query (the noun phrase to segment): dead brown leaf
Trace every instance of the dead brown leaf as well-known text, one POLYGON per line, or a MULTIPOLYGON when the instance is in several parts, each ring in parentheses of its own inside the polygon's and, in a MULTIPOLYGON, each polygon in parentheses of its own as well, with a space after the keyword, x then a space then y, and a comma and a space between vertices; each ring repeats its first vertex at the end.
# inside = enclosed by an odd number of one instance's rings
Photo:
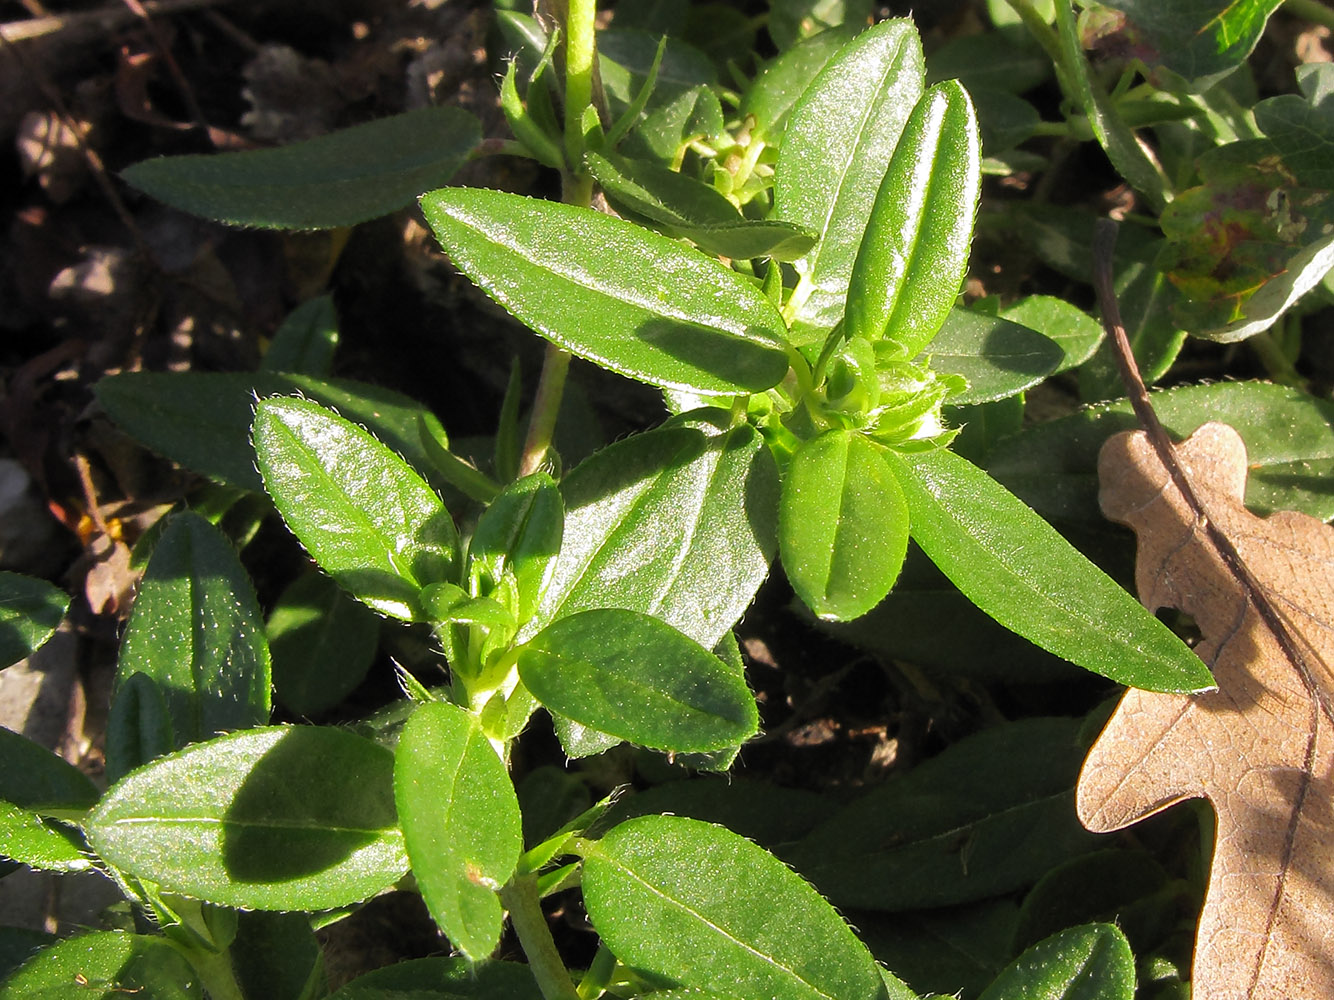
POLYGON ((1218 815, 1214 856, 1196 940, 1192 992, 1196 1000, 1322 1000, 1334 994, 1334 724, 1325 709, 1331 684, 1326 665, 1334 662, 1334 528, 1294 511, 1257 518, 1242 505, 1248 466, 1244 444, 1232 427, 1211 422, 1175 448, 1211 521, 1226 535, 1321 674, 1312 686, 1282 650, 1240 583, 1225 568, 1142 431, 1117 435, 1107 442, 1100 455, 1101 506, 1108 517, 1134 528, 1138 539, 1137 586, 1142 602, 1151 609, 1172 606, 1194 617, 1204 638, 1196 651, 1213 670, 1219 690, 1195 696, 1128 691, 1088 756, 1077 789, 1077 807, 1083 825, 1095 832, 1113 832, 1186 798, 1207 797, 1218 815))

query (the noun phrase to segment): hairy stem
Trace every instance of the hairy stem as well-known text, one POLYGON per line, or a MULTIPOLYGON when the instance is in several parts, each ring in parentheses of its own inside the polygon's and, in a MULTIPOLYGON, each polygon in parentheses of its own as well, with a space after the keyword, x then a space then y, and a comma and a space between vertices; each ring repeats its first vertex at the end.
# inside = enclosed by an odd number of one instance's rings
POLYGON ((540 906, 536 877, 532 875, 514 877, 499 893, 502 904, 508 911, 515 931, 523 948, 531 970, 545 1000, 582 1000, 561 959, 540 906))
POLYGON ((585 110, 592 104, 595 55, 595 0, 569 0, 565 28, 566 91, 565 98, 565 140, 570 169, 577 174, 583 174, 584 135, 582 129, 585 110))
POLYGON ((551 445, 571 357, 569 353, 554 344, 547 344, 543 366, 518 472, 521 477, 534 473, 540 469, 551 445))

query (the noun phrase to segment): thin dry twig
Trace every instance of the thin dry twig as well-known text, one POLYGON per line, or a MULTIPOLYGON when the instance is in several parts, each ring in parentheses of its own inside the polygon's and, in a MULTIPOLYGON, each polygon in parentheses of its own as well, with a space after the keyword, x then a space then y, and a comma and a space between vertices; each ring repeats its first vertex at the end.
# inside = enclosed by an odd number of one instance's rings
POLYGON ((1316 667, 1301 641, 1255 577, 1230 539, 1214 525, 1177 456, 1173 442, 1157 416, 1135 360, 1121 316, 1113 285, 1113 255, 1118 225, 1110 219, 1100 219, 1096 226, 1093 246, 1094 284, 1104 326, 1114 346, 1114 354, 1133 409, 1155 452, 1209 542, 1255 608, 1257 613, 1301 678, 1303 684, 1327 718, 1334 723, 1334 711, 1317 680, 1316 667))
MULTIPOLYGON (((139 15, 120 2, 94 10, 41 16, 0 24, 0 37, 11 44, 49 37, 66 32, 83 30, 89 33, 113 31, 132 23, 139 15)), ((158 16, 215 6, 228 2, 228 0, 143 0, 142 6, 148 15, 158 16)))

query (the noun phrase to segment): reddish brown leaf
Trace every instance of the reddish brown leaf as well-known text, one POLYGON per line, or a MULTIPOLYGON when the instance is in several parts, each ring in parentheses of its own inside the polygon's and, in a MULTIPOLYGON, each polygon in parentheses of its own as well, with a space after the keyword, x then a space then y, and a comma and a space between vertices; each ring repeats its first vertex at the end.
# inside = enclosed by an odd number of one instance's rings
POLYGON ((1327 708, 1331 686, 1327 665, 1334 662, 1334 529, 1304 514, 1285 512, 1258 519, 1242 506, 1247 469, 1245 446, 1234 429, 1207 423, 1175 449, 1210 519, 1230 540, 1304 652, 1301 665, 1286 657, 1242 584, 1226 570, 1142 432, 1119 434, 1107 442, 1100 456, 1101 504, 1107 517, 1133 527, 1138 537, 1137 588, 1146 607, 1176 607, 1194 617, 1204 637, 1197 652, 1213 670, 1219 690, 1192 697, 1128 691, 1085 761, 1076 796, 1080 819, 1091 831, 1115 831, 1185 798, 1205 797, 1219 816, 1214 856, 1196 943, 1192 994, 1195 1000, 1314 1000, 1334 996, 1334 729, 1327 708))

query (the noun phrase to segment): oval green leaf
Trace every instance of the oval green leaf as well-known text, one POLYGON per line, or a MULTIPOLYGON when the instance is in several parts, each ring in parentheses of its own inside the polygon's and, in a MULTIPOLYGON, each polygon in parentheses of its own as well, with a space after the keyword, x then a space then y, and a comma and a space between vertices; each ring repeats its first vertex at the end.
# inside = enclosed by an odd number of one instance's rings
POLYGON ((498 945, 504 917, 497 892, 511 877, 523 848, 521 821, 517 798, 505 765, 472 715, 454 705, 436 701, 419 706, 405 725, 396 750, 394 781, 395 800, 413 873, 432 917, 456 948, 473 962, 484 960, 498 945))
POLYGON ((116 679, 119 686, 136 674, 147 674, 163 697, 177 748, 227 731, 267 724, 270 710, 270 657, 262 616, 250 579, 229 539, 202 517, 189 511, 172 516, 153 550, 139 588, 120 653, 116 679))
POLYGON ((972 102, 960 83, 950 80, 931 87, 917 103, 901 135, 877 194, 851 273, 846 310, 846 333, 870 340, 885 339, 898 345, 904 361, 915 357, 931 341, 953 307, 965 276, 980 188, 980 139, 972 102))
POLYGON ((583 892, 589 915, 607 946, 623 963, 665 985, 716 991, 727 996, 772 998, 776 1000, 875 1000, 884 996, 884 985, 870 954, 839 915, 802 877, 758 846, 725 828, 683 817, 645 816, 622 823, 585 849, 583 892))
POLYGON ((644 217, 667 234, 687 238, 708 254, 743 260, 764 257, 790 261, 804 255, 814 244, 814 234, 794 224, 775 220, 745 220, 731 203, 711 186, 655 163, 589 153, 586 158, 588 166, 610 201, 620 211, 644 217))
POLYGON ((976 466, 944 449, 913 454, 888 453, 910 509, 912 537, 961 591, 996 621, 1051 652, 1120 683, 1157 691, 1199 691, 1213 688, 1212 674, 1180 639, 1030 509, 976 466))
POLYGON ((327 1000, 542 1000, 543 995, 527 965, 515 962, 489 961, 478 964, 463 958, 430 957, 403 961, 369 972, 349 982, 330 996, 327 1000))
POLYGON ((279 910, 321 910, 364 900, 394 883, 408 868, 393 799, 393 754, 390 750, 345 730, 320 727, 275 727, 238 732, 199 744, 135 771, 110 789, 84 825, 91 844, 99 855, 125 873, 157 883, 165 890, 232 907, 279 910))
POLYGON ((936 373, 958 375, 967 380, 968 389, 948 397, 951 406, 991 402, 1012 396, 1039 383, 1059 366, 1063 357, 1061 346, 1039 332, 1012 320, 956 308, 950 310, 923 358, 936 373))
POLYGON ((502 306, 551 342, 614 371, 657 386, 724 395, 759 392, 776 384, 788 371, 784 323, 772 304, 745 278, 703 254, 626 221, 587 209, 498 192, 474 189, 445 189, 424 195, 421 206, 438 239, 456 265, 502 306))
MULTIPOLYGON (((1287 387, 1257 381, 1177 387, 1153 394, 1154 407, 1168 431, 1180 440, 1209 420, 1222 420, 1237 429, 1247 443, 1249 468, 1245 497, 1248 507, 1262 514, 1291 508, 1323 520, 1334 518, 1334 495, 1328 487, 1334 476, 1334 403, 1287 387)), ((1061 523, 1105 523, 1098 511, 1097 453, 1102 443, 1114 433, 1138 427, 1128 400, 1091 408, 1025 430, 1000 442, 988 457, 987 470, 1045 517, 1061 523)))
POLYGON ((418 618, 417 596, 423 585, 451 580, 455 572, 457 534, 449 514, 434 491, 405 461, 365 430, 307 399, 277 396, 257 403, 253 428, 255 455, 266 489, 286 523, 317 563, 351 594, 378 612, 405 620, 418 618))
POLYGON ((898 483, 880 448, 855 430, 835 430, 802 444, 792 458, 783 485, 779 516, 779 530, 782 564, 797 594, 820 618, 839 621, 859 617, 880 602, 891 589, 905 557, 909 530, 909 511, 898 483))
POLYGON ((792 341, 800 345, 818 342, 841 320, 853 266, 876 196, 905 123, 923 91, 924 69, 920 41, 911 20, 886 20, 856 37, 826 64, 791 111, 775 169, 773 217, 802 226, 818 235, 817 246, 795 264, 810 295, 793 305, 792 341))
POLYGON ((297 393, 331 408, 363 426, 421 470, 432 468, 421 442, 417 422, 428 413, 422 405, 399 393, 351 380, 322 380, 306 376, 273 372, 241 373, 184 372, 180 373, 128 372, 101 379, 94 389, 99 403, 123 430, 155 452, 191 470, 232 486, 259 492, 263 487, 249 439, 256 397, 297 393))
POLYGON ((24 659, 43 645, 54 633, 65 613, 69 603, 67 594, 46 581, 13 572, 0 572, 0 670, 24 659))
POLYGON ((91 808, 99 798, 97 788, 84 773, 47 748, 4 727, 0 727, 0 799, 40 812, 47 810, 81 810, 91 808))
POLYGON ((1038 996, 1052 1000, 1133 1000, 1136 984, 1135 961, 1128 942, 1120 930, 1112 924, 1088 924, 1063 931, 1029 948, 1007 967, 981 995, 978 1000, 1026 1000, 1038 996))
POLYGON ((380 622, 377 616, 363 605, 349 598, 333 580, 317 572, 301 576, 282 592, 268 619, 266 627, 271 651, 274 692, 278 701, 299 717, 313 717, 337 704, 363 680, 373 660, 379 643, 380 622))
POLYGON ((65 873, 88 870, 94 865, 76 829, 56 821, 46 819, 34 812, 0 799, 0 857, 27 865, 35 869, 65 873))
POLYGON ((113 932, 95 932, 74 937, 46 948, 29 960, 0 986, 0 1000, 69 1000, 70 996, 133 997, 137 1000, 200 1000, 203 994, 199 978, 181 954, 161 937, 113 932))
POLYGON ((131 185, 178 209, 234 225, 287 229, 320 229, 353 225, 406 207, 422 192, 446 184, 481 140, 480 123, 470 114, 456 107, 428 107, 362 124, 275 149, 157 158, 132 165, 120 175, 131 185))
POLYGON ((783 51, 762 71, 743 95, 740 112, 741 117, 754 116, 755 122, 751 137, 772 146, 780 145, 792 109, 815 77, 851 38, 851 31, 847 28, 839 30, 825 30, 783 51))
POLYGON ((1104 331, 1099 323, 1075 305, 1055 296, 1031 295, 1022 299, 1003 311, 1002 318, 1038 332, 1056 343, 1063 353, 1063 357, 1051 374, 1055 374, 1081 365, 1091 357, 1103 341, 1104 331))
POLYGON ((898 912, 950 906, 991 898, 1031 885, 1055 865, 1096 848, 1101 839, 1083 829, 1073 811, 1074 787, 1086 748, 1079 740, 1080 719, 1035 717, 997 726, 962 740, 905 774, 891 778, 841 809, 827 812, 825 821, 781 854, 807 877, 839 907, 898 912))
POLYGON ((287 372, 322 377, 329 373, 339 340, 338 318, 332 296, 327 294, 310 299, 303 303, 290 313, 275 333, 264 355, 262 366, 265 371, 287 372))
POLYGON ((649 748, 672 752, 707 752, 739 744, 756 733, 759 713, 744 679, 706 649, 666 623, 648 615, 623 609, 610 608, 585 611, 560 619, 547 627, 520 650, 517 669, 525 686, 544 706, 582 725, 649 748))
POLYGON ((521 639, 559 617, 592 608, 617 607, 655 615, 706 648, 713 648, 744 613, 765 577, 775 548, 778 477, 773 457, 756 430, 748 424, 728 426, 728 414, 714 410, 684 415, 663 427, 617 442, 581 463, 561 483, 566 512, 562 549, 537 617, 521 639))

